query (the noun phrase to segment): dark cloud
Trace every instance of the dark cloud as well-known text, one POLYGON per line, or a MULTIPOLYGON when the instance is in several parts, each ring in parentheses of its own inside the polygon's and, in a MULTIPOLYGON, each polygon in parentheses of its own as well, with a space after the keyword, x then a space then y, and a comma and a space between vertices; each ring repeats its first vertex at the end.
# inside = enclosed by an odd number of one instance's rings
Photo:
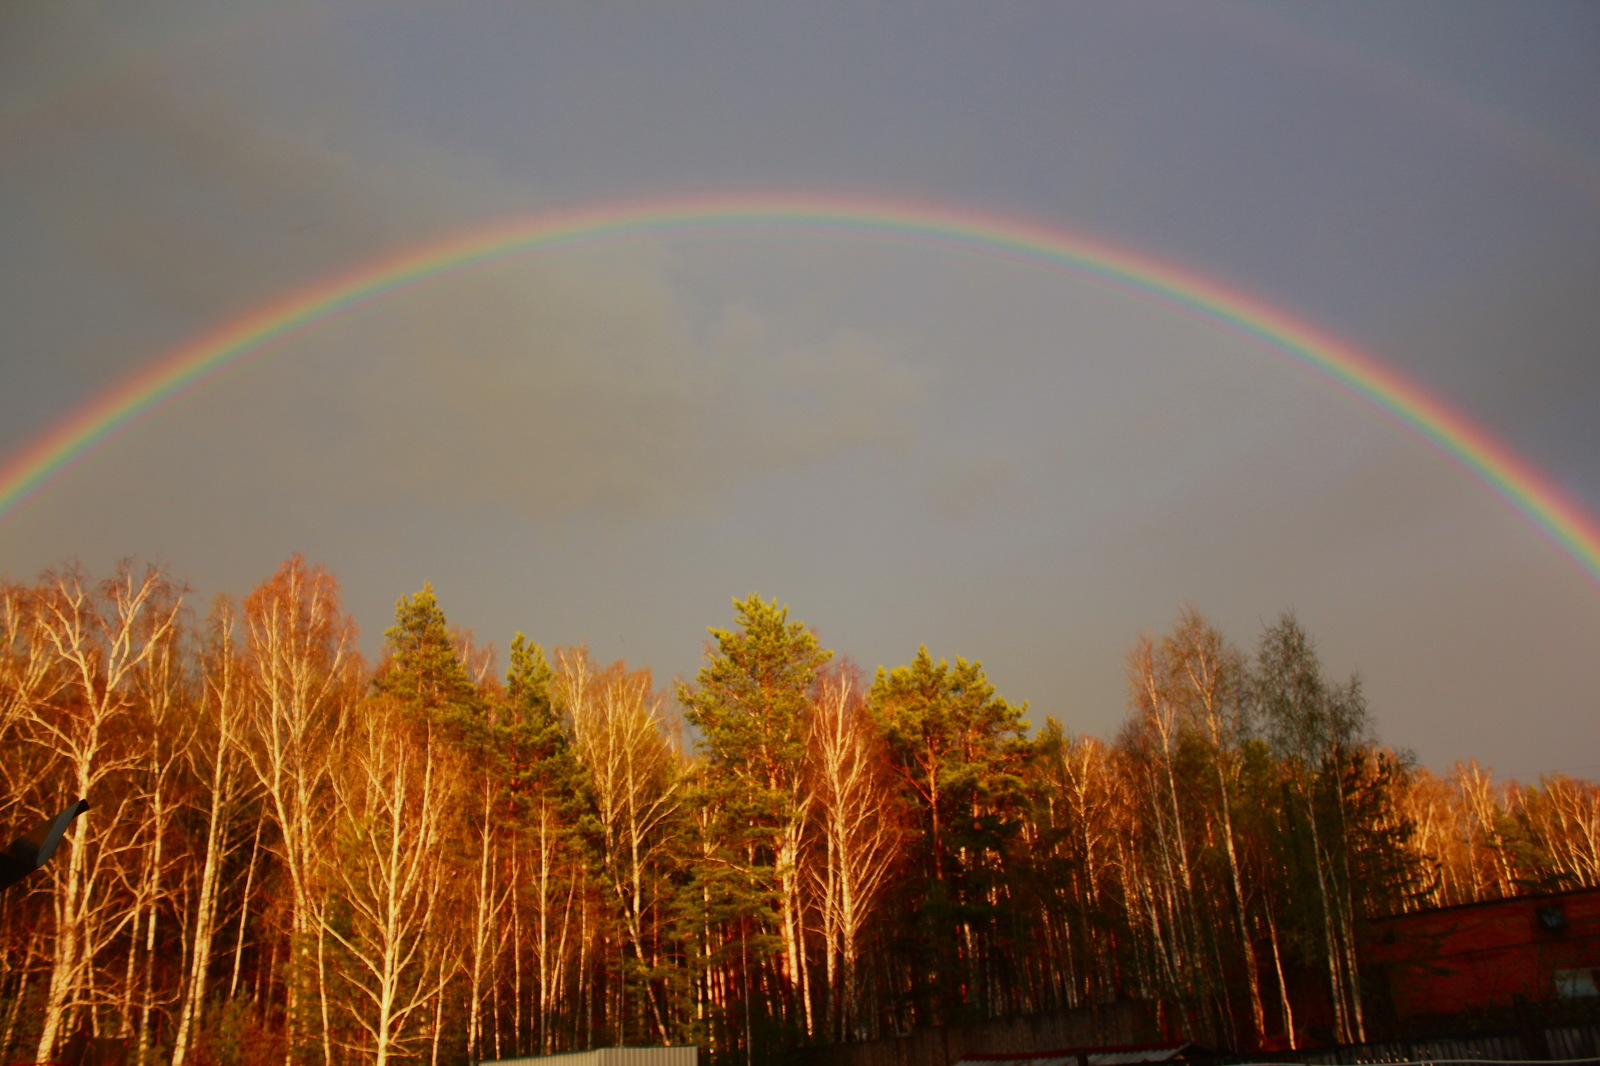
POLYGON ((447 286, 413 300, 390 335, 406 338, 382 358, 381 369, 357 387, 360 465, 423 499, 443 492, 460 501, 498 501, 541 521, 592 507, 632 515, 679 512, 711 503, 722 489, 747 478, 825 460, 845 449, 902 444, 926 390, 925 374, 880 339, 849 331, 800 342, 771 335, 758 311, 748 307, 725 307, 702 332, 669 283, 609 256, 611 265, 517 266, 471 286, 447 286))

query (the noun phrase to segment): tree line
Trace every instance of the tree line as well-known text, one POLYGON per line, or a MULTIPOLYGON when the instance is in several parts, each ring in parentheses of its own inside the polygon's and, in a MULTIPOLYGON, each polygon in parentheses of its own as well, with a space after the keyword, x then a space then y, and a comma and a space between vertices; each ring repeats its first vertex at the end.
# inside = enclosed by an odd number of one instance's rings
POLYGON ((1263 1047, 1366 1035, 1356 953, 1361 922, 1375 915, 1600 882, 1600 788, 1560 776, 1500 786, 1474 762, 1439 777, 1377 742, 1359 678, 1331 679, 1292 614, 1266 627, 1248 655, 1191 608, 1163 635, 1138 637, 1127 654, 1128 718, 1113 739, 1074 735, 1051 717, 1036 731, 973 662, 928 653, 867 678, 773 600, 735 600, 732 628, 714 629, 698 676, 661 688, 648 671, 513 637, 503 675, 492 652, 450 626, 430 587, 401 600, 380 663, 364 662, 333 576, 295 556, 241 601, 220 598, 201 619, 166 573, 127 565, 100 581, 71 568, 0 588, 0 824, 20 830, 81 795, 94 803, 51 864, 0 898, 0 1045, 12 1059, 49 1060, 74 1034, 124 1038, 138 1063, 453 1063, 617 1044, 697 1043, 718 1063, 773 1061, 788 1047, 880 1037, 912 1028, 1135 998, 1158 1004, 1170 1028, 1220 1046, 1263 1047))

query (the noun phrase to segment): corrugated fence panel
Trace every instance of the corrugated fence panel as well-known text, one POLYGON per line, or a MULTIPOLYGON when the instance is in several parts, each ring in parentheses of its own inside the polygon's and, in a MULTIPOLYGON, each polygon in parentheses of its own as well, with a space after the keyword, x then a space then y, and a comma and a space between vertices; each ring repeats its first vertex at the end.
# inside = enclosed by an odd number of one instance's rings
POLYGON ((614 1048, 601 1050, 597 1066, 697 1066, 697 1048, 692 1046, 661 1048, 614 1048))
POLYGON ((483 1061, 482 1066, 698 1066, 698 1047, 688 1046, 639 1048, 604 1048, 558 1055, 483 1061))

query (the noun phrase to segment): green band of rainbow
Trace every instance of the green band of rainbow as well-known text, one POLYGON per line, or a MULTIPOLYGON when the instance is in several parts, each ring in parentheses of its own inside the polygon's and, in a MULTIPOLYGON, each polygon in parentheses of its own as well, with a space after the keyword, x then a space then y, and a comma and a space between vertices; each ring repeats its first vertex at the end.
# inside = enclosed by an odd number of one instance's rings
POLYGON ((666 198, 608 203, 503 222, 403 250, 295 289, 153 361, 80 408, 9 458, 0 470, 0 521, 91 450, 150 411, 194 388, 217 371, 267 349, 273 342, 336 313, 348 311, 432 278, 517 255, 617 237, 689 231, 851 232, 940 243, 1081 272, 1133 288, 1249 335, 1368 400, 1443 449, 1549 534, 1594 579, 1600 582, 1600 524, 1497 438, 1367 353, 1245 294, 1170 263, 1044 224, 946 205, 895 199, 788 193, 767 193, 666 198))

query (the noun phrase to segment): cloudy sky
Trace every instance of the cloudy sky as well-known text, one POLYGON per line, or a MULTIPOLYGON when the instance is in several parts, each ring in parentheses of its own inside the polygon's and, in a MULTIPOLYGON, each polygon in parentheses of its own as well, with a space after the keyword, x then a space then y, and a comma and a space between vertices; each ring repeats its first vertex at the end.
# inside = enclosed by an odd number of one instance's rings
MULTIPOLYGON (((1190 602, 1247 648, 1281 610, 1295 610, 1335 676, 1360 671, 1383 739, 1437 768, 1474 756, 1507 774, 1600 773, 1600 582, 1464 466, 1375 408, 1228 327, 1091 275, 880 233, 711 228, 633 233, 449 275, 298 331, 116 437, 0 519, 0 574, 22 581, 73 558, 99 574, 124 555, 161 562, 191 584, 198 610, 217 592, 244 593, 296 550, 337 574, 372 655, 399 597, 431 580, 451 620, 503 648, 513 632, 688 677, 734 596, 773 596, 867 670, 930 652, 982 660, 1002 694, 1083 733, 1111 734, 1126 708, 1122 656, 1141 630, 1159 632, 1190 602)), ((1368 352, 1515 449, 1590 513, 1600 511, 1600 16, 1593 4, 312 3, 10 0, 0 12, 0 464, 130 374, 296 287, 474 227, 641 198, 789 194, 928 201, 1087 235, 1231 287, 1368 352)))

